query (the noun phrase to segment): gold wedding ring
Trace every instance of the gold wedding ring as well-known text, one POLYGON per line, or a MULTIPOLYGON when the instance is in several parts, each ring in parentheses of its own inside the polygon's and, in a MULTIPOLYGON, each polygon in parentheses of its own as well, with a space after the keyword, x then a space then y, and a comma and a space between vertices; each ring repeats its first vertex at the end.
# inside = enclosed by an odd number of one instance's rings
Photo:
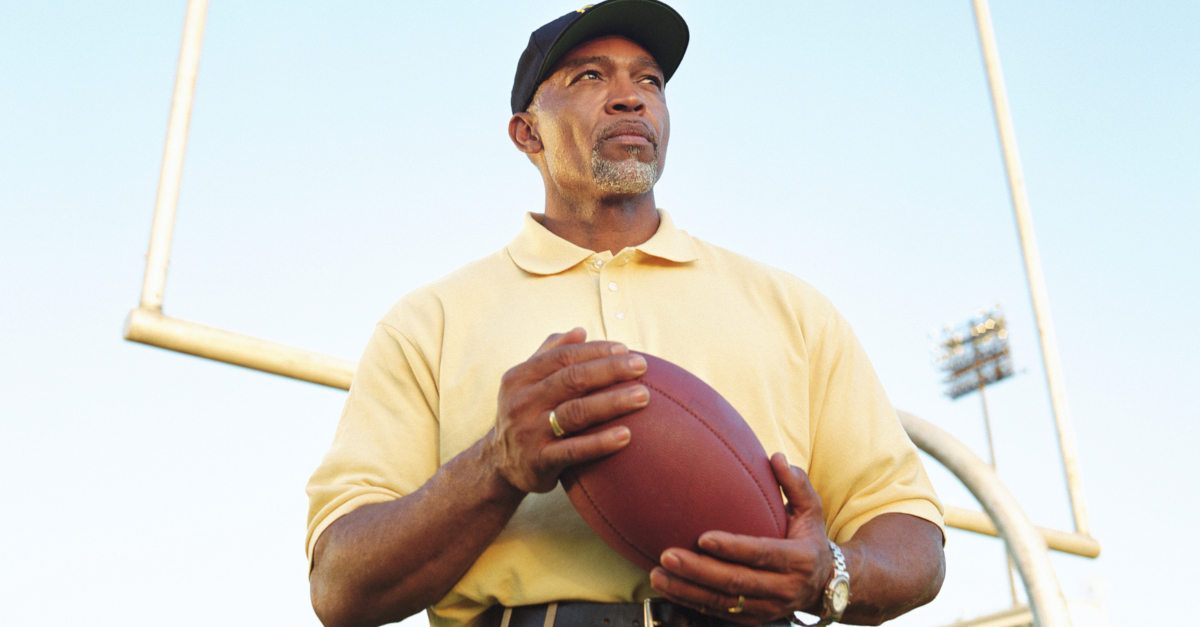
POLYGON ((739 595, 737 603, 734 607, 728 608, 729 613, 737 614, 742 612, 744 608, 745 597, 743 595, 739 595))
POLYGON ((549 415, 549 422, 555 436, 558 437, 563 437, 566 432, 562 429, 557 420, 556 415, 554 410, 552 410, 549 415))

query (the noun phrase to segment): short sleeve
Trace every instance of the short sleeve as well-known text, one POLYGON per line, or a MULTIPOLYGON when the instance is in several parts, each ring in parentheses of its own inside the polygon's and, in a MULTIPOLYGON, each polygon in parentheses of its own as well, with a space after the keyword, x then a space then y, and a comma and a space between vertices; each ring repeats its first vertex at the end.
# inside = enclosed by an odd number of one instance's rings
POLYGON ((882 513, 906 513, 931 521, 944 531, 943 511, 921 462, 916 448, 906 434, 863 349, 844 318, 834 311, 827 320, 816 341, 810 344, 810 436, 813 443, 808 475, 822 501, 827 532, 836 542, 848 541, 863 524, 882 513))
POLYGON ((310 565, 317 539, 327 526, 338 518, 363 505, 388 501, 414 492, 433 476, 440 464, 438 442, 438 391, 429 356, 424 355, 395 328, 381 322, 376 327, 356 371, 331 447, 306 486, 310 501, 306 547, 310 565))

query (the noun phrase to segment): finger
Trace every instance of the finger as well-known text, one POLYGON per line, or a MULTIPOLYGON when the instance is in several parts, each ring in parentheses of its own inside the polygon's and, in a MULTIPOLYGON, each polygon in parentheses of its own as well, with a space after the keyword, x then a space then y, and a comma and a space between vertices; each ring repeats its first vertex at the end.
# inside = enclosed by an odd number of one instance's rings
POLYGON ((558 473, 569 466, 593 460, 612 454, 627 445, 631 438, 630 430, 622 425, 596 433, 555 440, 541 450, 541 458, 544 465, 558 473))
POLYGON ((544 380, 561 370, 575 365, 626 354, 630 351, 625 345, 615 342, 604 341, 582 342, 568 341, 583 337, 571 335, 575 332, 570 332, 553 341, 547 339, 547 348, 536 353, 514 369, 525 383, 532 383, 544 380))
POLYGON ((703 533, 698 541, 698 545, 705 553, 722 561, 745 565, 755 570, 782 573, 792 572, 798 560, 809 561, 807 556, 795 554, 796 546, 793 540, 760 537, 737 534, 720 531, 712 531, 703 533))
POLYGON ((568 435, 586 430, 595 425, 608 421, 646 406, 650 397, 648 389, 644 386, 632 383, 621 383, 579 398, 567 400, 554 408, 557 423, 568 435))
POLYGON ((664 571, 702 589, 732 596, 735 600, 738 595, 782 602, 792 599, 797 583, 795 575, 753 569, 742 564, 727 562, 708 556, 677 548, 665 550, 660 559, 664 571))
POLYGON ((789 464, 784 454, 780 452, 773 455, 771 459, 771 466, 777 480, 781 487, 793 514, 802 515, 815 513, 817 519, 823 519, 821 502, 806 474, 802 469, 789 464))
POLYGON ((738 595, 725 593, 702 586, 670 572, 660 567, 651 571, 650 580, 652 587, 670 601, 722 619, 749 625, 758 625, 775 616, 780 604, 743 595, 742 612, 734 613, 728 610, 738 605, 738 595))
MULTIPOLYGON (((637 354, 610 355, 579 362, 570 363, 548 375, 538 384, 537 393, 541 398, 552 403, 556 406, 570 399, 581 397, 591 392, 636 378, 645 372, 647 365, 644 357, 637 354)), ((588 351, 583 344, 562 349, 565 350, 577 348, 581 351, 588 351)))
POLYGON ((534 355, 540 354, 557 347, 569 344, 582 343, 586 338, 586 330, 580 327, 577 327, 567 332, 551 334, 541 345, 535 352, 534 355))

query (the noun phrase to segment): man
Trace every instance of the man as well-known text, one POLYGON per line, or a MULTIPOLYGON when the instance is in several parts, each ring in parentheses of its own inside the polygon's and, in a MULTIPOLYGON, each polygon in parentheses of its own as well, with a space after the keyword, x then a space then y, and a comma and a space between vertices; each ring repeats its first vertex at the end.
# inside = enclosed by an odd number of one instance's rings
POLYGON ((653 187, 664 166, 670 127, 664 91, 687 46, 687 27, 675 11, 655 0, 610 0, 562 17, 535 31, 517 69, 508 134, 538 169, 546 186, 544 215, 526 215, 524 231, 505 248, 403 298, 379 324, 359 366, 332 448, 310 482, 309 552, 314 609, 327 626, 384 624, 428 608, 434 625, 567 626, 581 624, 638 627, 646 610, 657 625, 785 624, 796 610, 844 622, 879 623, 934 598, 944 573, 940 508, 917 457, 846 322, 811 287, 784 273, 691 238, 654 204, 653 187), (569 465, 619 453, 632 436, 623 426, 579 433, 647 404, 648 392, 640 385, 612 387, 641 374, 647 366, 630 348, 658 355, 695 373, 728 398, 774 455, 770 462, 789 504, 787 538, 780 540, 707 532, 696 550, 668 549, 650 574, 621 558, 588 529, 558 486, 559 473, 569 465))

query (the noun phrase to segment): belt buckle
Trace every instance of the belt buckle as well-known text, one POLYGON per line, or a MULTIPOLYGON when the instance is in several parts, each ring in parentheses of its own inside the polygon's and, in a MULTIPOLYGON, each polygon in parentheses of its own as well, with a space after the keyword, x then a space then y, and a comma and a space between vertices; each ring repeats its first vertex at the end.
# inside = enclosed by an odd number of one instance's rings
POLYGON ((646 597, 643 602, 643 627, 655 627, 661 624, 660 622, 653 619, 652 610, 652 600, 650 597, 646 597))

